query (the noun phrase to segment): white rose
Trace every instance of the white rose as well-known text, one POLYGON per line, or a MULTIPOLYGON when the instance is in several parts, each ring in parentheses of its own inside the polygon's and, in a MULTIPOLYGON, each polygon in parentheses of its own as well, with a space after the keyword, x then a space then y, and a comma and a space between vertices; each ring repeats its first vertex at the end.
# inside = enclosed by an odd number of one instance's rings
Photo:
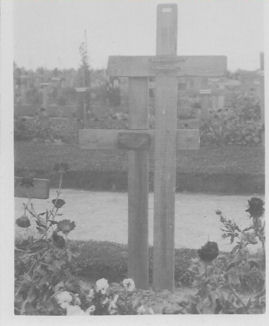
POLYGON ((78 305, 72 306, 73 305, 68 305, 66 309, 66 314, 69 315, 86 315, 86 314, 78 305))
POLYGON ((117 301, 119 297, 119 296, 117 293, 114 297, 112 302, 113 302, 115 305, 117 301))
POLYGON ((60 307, 63 309, 67 309, 68 305, 69 306, 71 305, 67 302, 62 302, 64 303, 59 303, 60 307))
POLYGON ((106 305, 109 301, 110 300, 106 297, 102 302, 103 305, 106 305))
POLYGON ((100 288, 100 293, 104 295, 106 294, 107 290, 107 288, 102 288, 101 290, 100 288))
POLYGON ((152 308, 149 308, 148 310, 149 314, 154 314, 154 312, 152 308))
POLYGON ((96 309, 94 305, 92 305, 86 310, 86 314, 87 314, 91 315, 96 309))
POLYGON ((142 315, 143 314, 147 313, 146 312, 146 310, 144 306, 142 305, 137 309, 137 313, 142 315))
POLYGON ((65 308, 66 304, 70 304, 71 303, 73 298, 72 298, 71 294, 67 291, 62 291, 55 295, 56 300, 61 307, 64 308, 65 308))
POLYGON ((124 279, 123 281, 123 285, 126 290, 130 292, 135 290, 135 284, 133 280, 129 278, 130 279, 124 279))
POLYGON ((119 297, 120 296, 116 294, 113 299, 113 301, 112 299, 109 305, 108 310, 110 314, 116 314, 117 312, 117 306, 116 304, 119 297))
POLYGON ((79 294, 75 294, 75 298, 73 304, 76 305, 81 305, 81 301, 79 297, 79 294))
POLYGON ((110 314, 116 314, 117 312, 117 307, 114 301, 111 301, 109 305, 108 310, 110 314))
POLYGON ((102 292, 100 293, 105 294, 109 286, 108 281, 106 279, 102 278, 103 279, 99 279, 96 283, 96 291, 98 292, 102 292))
POLYGON ((89 299, 93 299, 94 297, 94 290, 92 289, 90 289, 88 296, 89 299))

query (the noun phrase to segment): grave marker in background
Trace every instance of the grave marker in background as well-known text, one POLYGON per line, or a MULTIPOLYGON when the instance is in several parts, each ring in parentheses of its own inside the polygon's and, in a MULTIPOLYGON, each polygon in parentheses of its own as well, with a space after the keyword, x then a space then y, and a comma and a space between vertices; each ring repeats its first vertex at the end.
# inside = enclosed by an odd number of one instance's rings
POLYGON ((48 94, 50 83, 41 83, 40 85, 42 93, 42 108, 47 109, 48 107, 48 99, 49 95, 48 94))
POLYGON ((200 90, 201 102, 201 122, 207 121, 209 117, 210 101, 210 97, 211 93, 212 93, 210 89, 203 89, 205 90, 200 90))

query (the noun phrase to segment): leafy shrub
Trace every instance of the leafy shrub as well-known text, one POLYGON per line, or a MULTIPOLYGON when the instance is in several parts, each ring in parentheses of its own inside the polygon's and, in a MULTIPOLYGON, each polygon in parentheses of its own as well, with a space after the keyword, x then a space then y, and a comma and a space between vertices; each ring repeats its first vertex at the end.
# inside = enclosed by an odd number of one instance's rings
MULTIPOLYGON (((68 240, 68 234, 75 228, 75 223, 67 219, 58 220, 60 215, 59 210, 65 203, 64 200, 60 198, 62 181, 63 176, 66 166, 62 164, 58 166, 58 171, 60 175, 59 183, 59 187, 56 198, 52 200, 52 208, 40 213, 37 213, 30 199, 24 205, 24 214, 15 220, 18 227, 26 229, 33 225, 39 235, 36 237, 30 236, 26 239, 22 241, 16 241, 15 246, 15 314, 53 314, 60 314, 60 312, 54 298, 54 294, 58 283, 62 281, 68 282, 72 277, 72 266, 71 262, 73 255, 69 249, 68 240)), ((28 182, 28 186, 31 186, 31 182, 28 182)))
POLYGON ((127 250, 126 246, 114 243, 106 242, 101 242, 91 241, 85 242, 79 241, 75 241, 71 243, 71 248, 74 252, 78 252, 80 254, 73 260, 73 264, 77 276, 85 278, 89 280, 96 280, 100 278, 104 278, 108 279, 113 282, 118 282, 127 276, 127 250))
POLYGON ((201 254, 201 251, 206 251, 211 255, 212 250, 208 248, 208 244, 202 247, 198 252, 200 260, 194 259, 190 269, 194 276, 194 285, 197 289, 196 293, 185 300, 180 301, 177 313, 188 313, 197 314, 210 313, 217 314, 221 313, 230 314, 241 314, 264 313, 265 309, 265 240, 264 229, 265 225, 263 216, 264 210, 264 202, 259 198, 254 197, 248 201, 249 205, 247 212, 249 213, 250 223, 248 227, 242 228, 230 219, 224 217, 221 211, 216 212, 220 219, 222 226, 223 238, 229 239, 231 243, 236 243, 229 255, 217 255, 217 251, 214 259, 209 262, 205 253, 201 254), (260 244, 260 251, 254 255, 249 253, 248 247, 256 244, 260 244))
POLYGON ((255 145, 262 142, 263 132, 263 123, 260 118, 260 109, 259 102, 255 99, 251 98, 237 97, 234 101, 230 103, 231 106, 220 109, 216 112, 211 112, 208 121, 201 126, 201 143, 206 145, 211 144, 226 144, 249 145, 255 145))
POLYGON ((19 118, 15 117, 14 122, 14 140, 17 141, 31 140, 34 137, 35 133, 35 129, 29 124, 25 118, 19 118))
MULTIPOLYGON (((76 256, 76 250, 72 250, 68 236, 75 227, 75 223, 67 219, 58 220, 61 215, 60 210, 66 202, 60 197, 63 177, 68 168, 67 163, 55 164, 55 171, 60 174, 57 196, 52 201, 52 207, 38 214, 30 200, 23 204, 24 212, 22 216, 16 219, 17 226, 26 230, 32 226, 36 229, 38 236, 30 236, 23 240, 16 240, 15 245, 15 314, 36 315, 84 315, 94 314, 98 315, 111 314, 135 314, 154 313, 140 304, 139 300, 135 300, 136 295, 134 282, 130 279, 125 279, 122 283, 109 286, 107 280, 101 278, 96 282, 96 286, 84 282, 75 277, 74 263, 76 256)), ((24 178, 24 185, 29 187, 33 186, 32 178, 24 178)), ((99 254, 98 247, 93 248, 95 254, 99 254)), ((97 273, 104 273, 103 269, 99 269, 97 273)), ((106 252, 107 256, 111 252, 106 252)))
MULTIPOLYGON (((78 241, 72 241, 70 244, 70 249, 74 252, 78 253, 72 262, 77 276, 89 280, 94 281, 100 278, 104 278, 108 279, 112 282, 118 282, 127 277, 127 267, 128 251, 127 246, 115 243, 108 242, 86 241, 88 242, 78 241)), ((187 269, 190 265, 191 259, 197 257, 197 252, 193 249, 175 249, 175 281, 178 286, 190 286, 193 280, 192 273, 187 269)), ((152 283, 153 252, 153 248, 149 247, 149 279, 152 283)))
POLYGON ((34 118, 26 118, 24 117, 20 118, 16 117, 14 121, 14 140, 17 141, 34 141, 32 140, 46 142, 46 141, 53 142, 59 140, 65 143, 73 143, 77 137, 76 130, 74 123, 70 119, 64 118, 52 118, 48 120, 50 122, 44 126, 40 121, 38 117, 34 118))

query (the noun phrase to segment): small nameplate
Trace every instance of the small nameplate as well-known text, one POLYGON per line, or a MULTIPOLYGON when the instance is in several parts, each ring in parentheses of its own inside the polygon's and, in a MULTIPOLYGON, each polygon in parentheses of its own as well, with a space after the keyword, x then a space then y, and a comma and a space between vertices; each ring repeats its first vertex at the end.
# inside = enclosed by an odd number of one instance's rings
POLYGON ((147 133, 141 133, 133 132, 127 131, 129 132, 119 132, 118 137, 118 148, 120 149, 135 150, 146 150, 150 148, 151 138, 150 140, 150 135, 147 133))
POLYGON ((186 60, 176 56, 158 56, 150 59, 151 68, 156 74, 167 73, 172 73, 178 76, 180 72, 182 63, 186 60))

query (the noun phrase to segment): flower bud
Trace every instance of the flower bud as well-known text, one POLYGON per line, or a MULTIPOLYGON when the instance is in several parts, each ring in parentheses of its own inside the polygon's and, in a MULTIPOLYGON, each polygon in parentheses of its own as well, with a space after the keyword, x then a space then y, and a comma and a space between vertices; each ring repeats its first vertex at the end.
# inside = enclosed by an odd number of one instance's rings
POLYGON ((216 242, 209 241, 197 251, 198 255, 202 261, 206 262, 207 263, 211 262, 218 256, 219 252, 218 246, 216 242))
POLYGON ((251 216, 255 218, 258 218, 262 216, 264 212, 264 201, 259 198, 253 197, 248 201, 249 206, 247 210, 246 210, 250 215, 251 216))
POLYGON ((65 234, 67 234, 72 231, 75 227, 75 222, 71 221, 67 219, 66 219, 59 221, 57 225, 57 230, 63 232, 65 234))
POLYGON ((52 202, 54 206, 58 209, 60 209, 65 203, 66 202, 62 199, 58 198, 59 199, 55 198, 57 199, 53 199, 52 202))
POLYGON ((129 278, 130 279, 124 279, 123 281, 123 285, 125 289, 129 292, 131 292, 135 290, 135 284, 133 280, 129 278))
POLYGON ((96 281, 96 291, 98 292, 102 292, 100 293, 105 294, 107 290, 109 287, 108 281, 105 279, 103 278, 96 281))
POLYGON ((22 215, 22 216, 16 219, 16 223, 19 227, 26 228, 30 226, 31 224, 29 219, 26 215, 22 215))

